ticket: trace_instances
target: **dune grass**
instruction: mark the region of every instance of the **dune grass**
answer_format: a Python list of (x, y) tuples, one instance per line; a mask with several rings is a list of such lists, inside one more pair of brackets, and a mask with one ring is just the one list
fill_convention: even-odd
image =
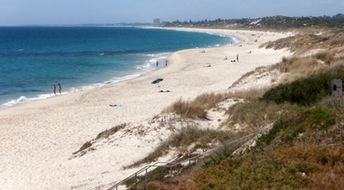
[(211, 93), (207, 94), (202, 94), (192, 101), (185, 101), (181, 99), (174, 103), (163, 111), (172, 113), (171, 112), (175, 113), (179, 115), (183, 118), (198, 119), (207, 119), (207, 111), (212, 108), (216, 107), (216, 106), (219, 102), (223, 101), (227, 98), (227, 94), (220, 94)]
[(248, 101), (241, 103), (239, 103), (229, 108), (226, 113), (228, 115), (228, 119), (222, 123), (223, 127), (230, 129), (238, 125), (243, 128), (241, 130), (250, 131), (256, 133), (260, 131), (265, 127), (274, 123), (280, 116), (290, 112), (294, 112), (297, 108), (297, 107), (288, 103), (279, 105), (275, 103), (271, 102), (267, 102), (256, 100)]
[(79, 149), (79, 150), (73, 153), (74, 155), (80, 153), (81, 153), (81, 156), (85, 155), (87, 150), (95, 150), (92, 147), (93, 143), (98, 140), (102, 138), (109, 138), (109, 137), (125, 127), (127, 125), (125, 122), (124, 124), (118, 125), (109, 129), (106, 130), (100, 133), (93, 139), (84, 143)]
[(164, 110), (163, 112), (170, 113), (175, 113), (179, 115), (183, 118), (192, 119), (208, 119), (207, 114), (208, 111), (213, 108), (217, 108), (217, 105), (221, 102), (231, 98), (234, 99), (238, 99), (253, 100), (259, 98), (268, 90), (264, 88), (265, 89), (252, 89), (240, 91), (224, 93), (209, 93), (203, 94), (191, 101), (185, 101), (180, 99)]
[(199, 129), (196, 127), (187, 127), (182, 129), (177, 133), (172, 135), (167, 140), (162, 143), (151, 153), (146, 157), (124, 168), (131, 168), (139, 166), (146, 163), (150, 163), (156, 161), (160, 157), (167, 154), (172, 148), (177, 150), (181, 153), (184, 153), (191, 144), (195, 143), (195, 148), (209, 148), (209, 143), (222, 142), (226, 140), (236, 138), (237, 135), (230, 132), (214, 130), (206, 129)]
[(276, 41), (267, 43), (262, 45), (261, 47), (271, 48), (276, 49), (280, 49), (287, 48), (294, 52), (298, 55), (308, 51), (312, 49), (325, 49), (330, 50), (334, 48), (343, 47), (344, 43), (344, 35), (342, 30), (324, 30), (320, 32), (318, 31), (302, 31), (298, 34), (290, 37), (280, 39)]
[(112, 135), (114, 134), (125, 127), (127, 124), (125, 123), (123, 124), (121, 124), (106, 130), (98, 134), (96, 138), (94, 139), (97, 140), (101, 138), (107, 138)]

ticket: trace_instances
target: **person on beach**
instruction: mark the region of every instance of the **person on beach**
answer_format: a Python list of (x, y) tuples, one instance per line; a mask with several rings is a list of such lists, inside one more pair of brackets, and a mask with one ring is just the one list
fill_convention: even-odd
[(168, 65), (168, 60), (166, 60), (165, 63), (165, 67), (169, 66)]
[(237, 54), (236, 57), (237, 62), (239, 62), (239, 54)]
[(55, 96), (56, 94), (56, 84), (54, 84), (53, 87), (53, 92)]
[(156, 67), (160, 66), (159, 65), (159, 61), (156, 62)]
[(61, 84), (59, 82), (58, 84), (58, 88), (59, 94), (61, 94), (62, 88)]

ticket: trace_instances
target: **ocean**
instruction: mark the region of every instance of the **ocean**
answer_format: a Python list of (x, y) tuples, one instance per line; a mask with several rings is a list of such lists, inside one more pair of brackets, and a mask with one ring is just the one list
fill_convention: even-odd
[(161, 62), (160, 67), (164, 67), (165, 58), (173, 52), (184, 49), (220, 46), (231, 43), (233, 39), (226, 37), (202, 33), (152, 29), (120, 27), (0, 27), (0, 107), (9, 107), (20, 103), (53, 97), (53, 84), (61, 83), (64, 93), (82, 89), (130, 79), (159, 68), (155, 66), (156, 61)]

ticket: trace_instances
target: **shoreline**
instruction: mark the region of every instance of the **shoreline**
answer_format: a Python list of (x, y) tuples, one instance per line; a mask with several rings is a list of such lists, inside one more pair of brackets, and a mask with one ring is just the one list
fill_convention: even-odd
[[(54, 95), (51, 91), (51, 93), (48, 92), (31, 96), (27, 96), (24, 94), (17, 98), (12, 99), (4, 101), (0, 105), (0, 111), (3, 110), (26, 104), (33, 102), (42, 101), (53, 98), (63, 95), (64, 96), (72, 93), (76, 93), (81, 92), (87, 90), (95, 90), (96, 88), (100, 88), (104, 86), (124, 82), (138, 78), (150, 73), (155, 72), (159, 70), (166, 68), (164, 67), (155, 68), (155, 63), (149, 63), (153, 60), (164, 60), (162, 61), (168, 60), (169, 57), (175, 53), (183, 50), (177, 50), (179, 51), (169, 52), (151, 53), (146, 55), (148, 57), (142, 64), (137, 66), (125, 75), (118, 77), (115, 76), (104, 81), (100, 82), (93, 83), (81, 85), (82, 86), (71, 87), (63, 92), (63, 93), (59, 95)], [(203, 48), (208, 48), (221, 47), (234, 44), (234, 43), (238, 43), (234, 37), (228, 36), (219, 35), (214, 33), (208, 33), (206, 34), (230, 38), (232, 42), (217, 46), (219, 44), (210, 45)], [(143, 29), (155, 29), (168, 30), (168, 29), (156, 27), (137, 27)], [(199, 49), (197, 47), (190, 49)], [(204, 33), (203, 31), (198, 33)], [(142, 69), (137, 69), (140, 67)], [(143, 68), (147, 67), (147, 69)]]
[[(137, 78), (141, 77), (149, 73), (154, 72), (161, 69), (164, 69), (164, 67), (156, 69), (157, 68), (153, 68), (153, 63), (148, 63), (151, 59), (147, 59), (142, 65), (135, 66), (138, 71), (135, 72), (131, 72), (123, 76), (119, 77), (113, 77), (109, 79), (102, 82), (93, 83), (75, 87), (72, 87), (66, 90), (61, 94), (54, 95), (53, 93), (46, 93), (40, 94), (30, 97), (23, 95), (16, 99), (12, 99), (8, 101), (1, 104), (0, 107), (0, 111), (3, 110), (26, 104), (33, 102), (42, 101), (52, 98), (56, 98), (56, 97), (68, 95), (68, 94), (81, 92), (87, 90), (93, 90), (97, 88), (100, 88), (107, 85), (115, 84), (128, 81)], [(167, 60), (169, 56), (170, 56), (175, 52), (164, 52), (160, 53), (153, 54), (155, 55), (152, 59), (163, 60)], [(139, 70), (137, 68), (140, 67), (142, 68), (146, 66), (149, 65), (150, 68), (146, 70), (143, 69)], [(163, 55), (165, 56), (160, 56)]]
[[(72, 153), (76, 151), (87, 141), (94, 138), (100, 132), (123, 123), (139, 123), (155, 116), (172, 103), (181, 98), (186, 99), (191, 99), (203, 93), (212, 92), (223, 92), (243, 75), (258, 67), (271, 65), (280, 61), (282, 57), (290, 55), (290, 51), (282, 50), (268, 50), (258, 48), (262, 43), (285, 37), (289, 34), (255, 31), (204, 29), (182, 29), (184, 30), (204, 32), (214, 32), (224, 35), (235, 36), (241, 39), (241, 43), (231, 46), (191, 49), (178, 51), (169, 56), (169, 66), (164, 69), (154, 71), (134, 79), (93, 89), (20, 105), (0, 111), (1, 130), (0, 161), (4, 167), (0, 169), (0, 186), (6, 189), (73, 189), (93, 189), (99, 185), (112, 183), (132, 173), (121, 168), (145, 156), (157, 146), (157, 141), (147, 142), (144, 137), (132, 139), (123, 143), (109, 144), (108, 148), (101, 148), (96, 152), (77, 159), (70, 159)], [(165, 78), (159, 85), (152, 85), (151, 81), (157, 78)], [(240, 54), (240, 62), (230, 62), (237, 54)], [(159, 90), (169, 90), (169, 93), (160, 93)], [(122, 105), (114, 108), (110, 104)], [(162, 140), (168, 137), (158, 137)], [(223, 59), (228, 56), (228, 60)]]

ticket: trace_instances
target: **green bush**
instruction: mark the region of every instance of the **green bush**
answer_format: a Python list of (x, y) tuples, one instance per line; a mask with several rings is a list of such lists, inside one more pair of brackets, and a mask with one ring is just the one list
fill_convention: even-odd
[(279, 104), (286, 102), (288, 102), (300, 105), (307, 106), (313, 105), (327, 96), (331, 95), (331, 81), (334, 79), (341, 79), (344, 81), (344, 66), (339, 66), (331, 69), (323, 73), (311, 76), (307, 78), (298, 80), (291, 83), (283, 84), (271, 89), (265, 93), (261, 99), (262, 100)]
[(329, 74), (324, 73), (324, 74), (315, 75), (310, 77), (306, 79), (298, 80), (294, 82), (280, 85), (268, 91), (263, 95), (262, 100), (275, 102), (279, 104), (286, 102), (295, 103), (301, 105), (311, 105), (315, 103), (325, 97), (331, 94), (331, 78), (334, 78)]
[(332, 126), (336, 123), (336, 112), (331, 109), (320, 107), (314, 107), (316, 108), (301, 109), (297, 115), (282, 116), (274, 125), (272, 129), (266, 134), (261, 137), (258, 144), (263, 145), (270, 145), (273, 141), (277, 141), (290, 144), (294, 142), (297, 137), (302, 133), (308, 133), (310, 134), (318, 131), (325, 130)]
[(259, 140), (259, 142), (267, 144), (270, 144), (275, 138), (278, 133), (284, 129), (286, 129), (289, 125), (290, 121), (284, 117), (281, 118), (281, 119), (276, 122), (271, 130), (267, 134), (262, 136)]

